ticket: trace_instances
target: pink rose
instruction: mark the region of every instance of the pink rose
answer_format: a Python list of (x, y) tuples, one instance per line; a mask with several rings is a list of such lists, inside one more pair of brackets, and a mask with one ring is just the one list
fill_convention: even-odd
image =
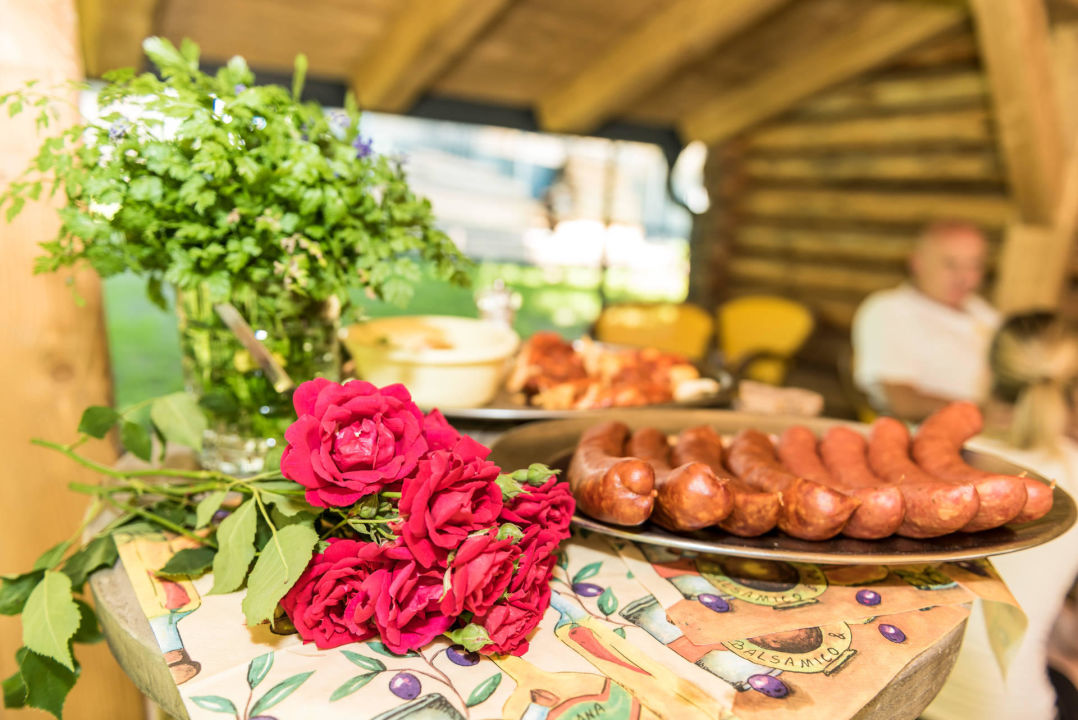
[(388, 556), (395, 559), (395, 563), (388, 573), (388, 580), (382, 587), (375, 606), (374, 621), (382, 641), (390, 651), (400, 654), (423, 647), (451, 626), (456, 618), (445, 614), (440, 610), (440, 599), (444, 592), (443, 579), (444, 570), (439, 567), (425, 570), (419, 566), (406, 548), (397, 545), (389, 550)]
[(281, 460), (282, 475), (306, 487), (306, 499), (311, 505), (322, 507), (350, 506), (362, 497), (378, 491), (412, 473), (420, 458), (429, 450), (423, 434), (423, 416), (402, 384), (390, 385), (380, 390), (368, 382), (352, 381), (341, 385), (321, 378), (300, 384), (292, 397), (298, 418), (284, 434), (288, 443)]
[(494, 526), (503, 506), (502, 493), (495, 481), (500, 471), (497, 465), (478, 459), (466, 461), (449, 452), (443, 450), (432, 453), (421, 461), (414, 476), (404, 479), (398, 508), (402, 521), (397, 530), (422, 567), (429, 567), (447, 551), (457, 548), (471, 532)]
[(509, 539), (497, 540), (495, 532), (491, 530), (488, 534), (469, 537), (459, 547), (448, 568), (450, 584), (449, 589), (441, 603), (442, 611), (448, 615), (455, 617), (466, 611), (478, 614), (486, 612), (505, 592), (513, 576), (515, 564), (520, 555), (520, 548)]
[(362, 616), (364, 607), (373, 610), (374, 602), (380, 595), (384, 585), (389, 579), (381, 547), (374, 543), (337, 539), (331, 539), (326, 550), (312, 558), (304, 572), (280, 602), (302, 639), (324, 649), (370, 638), (376, 633), (369, 624), (355, 623), (352, 618), (357, 612)]
[(500, 518), (502, 522), (514, 523), (524, 528), (528, 525), (536, 525), (558, 531), (560, 540), (566, 538), (570, 535), (569, 526), (576, 504), (567, 483), (558, 481), (554, 476), (539, 487), (525, 486), (524, 491), (514, 496), (503, 509)]
[(449, 424), (439, 410), (433, 409), (424, 417), (423, 426), (424, 435), (431, 451), (442, 450), (450, 450), (464, 460), (480, 459), (485, 460), (490, 452), (488, 448), (466, 435), (460, 433)]

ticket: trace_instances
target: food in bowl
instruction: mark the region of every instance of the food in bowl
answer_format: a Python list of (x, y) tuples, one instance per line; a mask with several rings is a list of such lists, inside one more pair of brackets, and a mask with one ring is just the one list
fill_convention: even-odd
[(381, 318), (351, 325), (342, 331), (342, 342), (353, 357), (358, 377), (380, 386), (400, 382), (408, 387), (416, 403), (423, 407), (456, 408), (478, 407), (489, 403), (500, 389), (511, 358), (519, 345), (519, 338), (510, 328), (489, 321), (455, 316), (423, 315)]

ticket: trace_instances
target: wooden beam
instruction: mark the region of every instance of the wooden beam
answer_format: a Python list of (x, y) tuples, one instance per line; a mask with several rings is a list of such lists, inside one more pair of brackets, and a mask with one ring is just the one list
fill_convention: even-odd
[(142, 41), (155, 32), (154, 19), (158, 4), (157, 0), (75, 0), (79, 21), (79, 30), (85, 76), (93, 78), (100, 77), (105, 71), (126, 67), (141, 68), (143, 59)]
[(872, 4), (847, 31), (829, 37), (791, 62), (765, 72), (743, 85), (721, 93), (684, 119), (680, 129), (686, 138), (712, 144), (732, 136), (762, 121), (777, 115), (818, 92), (876, 67), (924, 41), (961, 23), (965, 17), (964, 9), (942, 4), (882, 0)]
[(1053, 25), (1052, 32), (1052, 48), (1056, 96), (1059, 102), (1060, 120), (1064, 145), (1067, 152), (1073, 151), (1078, 134), (1078, 22)]
[(509, 4), (512, 0), (406, 0), (399, 11), (361, 59), (351, 76), (351, 86), (362, 108), (396, 112), (406, 111), (424, 90), (460, 55)]
[(678, 68), (688, 64), (782, 5), (789, 0), (679, 0), (668, 4), (658, 4), (654, 15), (623, 37), (569, 81), (541, 99), (537, 108), (540, 125), (550, 132), (585, 132), (593, 129), (654, 88)]
[(884, 288), (899, 285), (906, 275), (899, 271), (872, 271), (857, 267), (836, 267), (832, 264), (811, 264), (798, 260), (792, 261), (788, 259), (736, 256), (729, 260), (729, 273), (732, 280), (739, 281), (747, 280), (798, 287), (865, 294)]
[(990, 228), (1001, 228), (1014, 218), (1014, 207), (1008, 198), (999, 195), (928, 192), (900, 192), (824, 190), (758, 189), (744, 195), (739, 202), (741, 212), (760, 217), (791, 218), (806, 220), (860, 221), (918, 225), (939, 219), (963, 219)]
[(900, 266), (905, 265), (916, 243), (916, 237), (911, 234), (887, 233), (860, 231), (828, 231), (746, 224), (738, 227), (734, 234), (734, 245), (740, 250), (757, 253), (772, 253), (814, 260), (839, 260), (852, 263), (885, 263)]
[(854, 85), (831, 91), (811, 100), (798, 108), (797, 115), (807, 117), (828, 117), (870, 112), (875, 113), (947, 106), (984, 106), (988, 97), (987, 81), (984, 75), (976, 70), (965, 69), (948, 73), (933, 72), (901, 77), (885, 77), (860, 82)]
[(745, 174), (751, 178), (774, 181), (809, 181), (815, 184), (856, 180), (865, 180), (895, 182), (905, 181), (922, 182), (981, 182), (1000, 183), (1003, 178), (1002, 168), (997, 154), (993, 147), (966, 151), (912, 152), (855, 152), (816, 154), (799, 156), (750, 156), (745, 162)]
[(1059, 196), (1064, 158), (1059, 108), (1054, 89), (1050, 34), (1043, 0), (971, 0), (978, 40), (987, 69), (995, 110), (995, 117), (1010, 185), (1023, 222), (1045, 225), (1053, 223)]
[(987, 110), (975, 108), (964, 110), (823, 121), (790, 122), (770, 125), (746, 136), (749, 150), (787, 150), (792, 149), (941, 144), (986, 145), (994, 139)]

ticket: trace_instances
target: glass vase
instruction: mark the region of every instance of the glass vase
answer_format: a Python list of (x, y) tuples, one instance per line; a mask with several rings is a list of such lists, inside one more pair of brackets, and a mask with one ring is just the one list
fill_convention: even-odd
[[(283, 433), (295, 417), (291, 399), (293, 387), (316, 376), (338, 381), (340, 374), (340, 351), (339, 347), (340, 303), (335, 297), (321, 302), (295, 295), (248, 293), (233, 295), (223, 310), (216, 305), (205, 288), (178, 292), (177, 304), (184, 379), (187, 389), (198, 397), (208, 419), (200, 460), (205, 468), (241, 476), (262, 472), (267, 455), (283, 445)], [(239, 314), (239, 328), (229, 305)], [(272, 357), (272, 361), (258, 360), (260, 355)], [(284, 379), (275, 371), (283, 371)]]

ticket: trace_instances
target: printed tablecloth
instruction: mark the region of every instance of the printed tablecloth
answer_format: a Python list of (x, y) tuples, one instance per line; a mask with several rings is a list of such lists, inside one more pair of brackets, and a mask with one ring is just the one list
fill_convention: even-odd
[(684, 553), (579, 533), (563, 546), (554, 580), (551, 605), (523, 657), (480, 657), (440, 639), (416, 654), (396, 657), (375, 640), (321, 652), (292, 634), (277, 634), (268, 624), (248, 629), (241, 608), (242, 592), (209, 596), (212, 576), (173, 583), (154, 574), (176, 551), (195, 544), (186, 538), (154, 534), (116, 536), (121, 558), (191, 719), (234, 717), (238, 719), (371, 718), (378, 720), (451, 720), (499, 718), (586, 720), (654, 718), (792, 718), (810, 720), (850, 717), (873, 698), (904, 666), (967, 618), (971, 601), (982, 599), (999, 660), (1002, 665), (1025, 627), (1025, 617), (987, 560), (912, 566), (829, 566)]

